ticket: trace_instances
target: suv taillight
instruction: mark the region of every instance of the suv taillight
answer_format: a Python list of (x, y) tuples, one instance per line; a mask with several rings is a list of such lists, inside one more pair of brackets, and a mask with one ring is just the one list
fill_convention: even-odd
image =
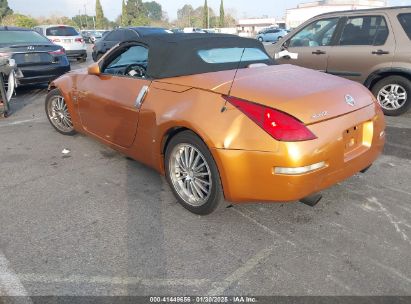
[(84, 41), (84, 39), (82, 38), (77, 38), (76, 37), (75, 42), (78, 42), (83, 43)]
[(290, 142), (312, 140), (317, 138), (304, 124), (294, 117), (286, 113), (258, 104), (230, 96), (223, 96), (223, 98), (242, 112), (276, 140)]
[(64, 55), (65, 53), (65, 52), (64, 48), (59, 49), (54, 51), (49, 52), (50, 55), (54, 55), (55, 56), (60, 55)]

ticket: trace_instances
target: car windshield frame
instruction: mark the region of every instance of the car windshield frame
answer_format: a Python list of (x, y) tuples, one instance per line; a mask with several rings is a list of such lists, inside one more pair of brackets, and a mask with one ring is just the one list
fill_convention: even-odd
[[(45, 43), (50, 44), (50, 41), (48, 39), (37, 32), (33, 30), (8, 30), (4, 31), (0, 31), (0, 45), (4, 46), (7, 45), (17, 45), (38, 44), (43, 44)], [(6, 40), (6, 37), (11, 37), (14, 39), (12, 40)], [(28, 39), (22, 39), (25, 38), (31, 38), (29, 37), (33, 37), (36, 38), (32, 40)]]

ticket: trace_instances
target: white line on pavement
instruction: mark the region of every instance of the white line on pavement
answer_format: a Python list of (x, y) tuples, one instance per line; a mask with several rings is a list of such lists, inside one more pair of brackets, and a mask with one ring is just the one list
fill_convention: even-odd
[[(22, 297), (28, 297), (28, 295), (24, 287), (18, 277), (11, 268), (9, 262), (5, 256), (0, 252), (0, 296), (8, 296), (13, 297), (17, 296)], [(31, 303), (31, 300), (28, 298), (22, 303)]]
[(0, 122), (0, 127), (12, 126), (24, 124), (29, 123), (35, 122), (43, 120), (44, 119), (38, 118), (32, 118), (34, 119), (21, 120), (17, 121), (5, 122)]
[(162, 278), (154, 279), (147, 279), (136, 277), (121, 277), (101, 276), (71, 275), (67, 276), (56, 274), (21, 273), (18, 276), (22, 282), (43, 283), (49, 284), (54, 283), (71, 283), (76, 284), (80, 283), (93, 284), (105, 284), (128, 285), (141, 285), (157, 287), (164, 286), (200, 286), (209, 282), (209, 279), (160, 279)]
[(256, 267), (261, 261), (269, 256), (273, 251), (274, 247), (270, 247), (264, 249), (260, 251), (246, 262), (243, 266), (239, 268), (226, 278), (222, 282), (213, 284), (217, 286), (211, 290), (206, 294), (218, 296), (222, 295), (225, 290), (231, 286), (234, 282), (238, 281), (245, 275), (250, 271)]

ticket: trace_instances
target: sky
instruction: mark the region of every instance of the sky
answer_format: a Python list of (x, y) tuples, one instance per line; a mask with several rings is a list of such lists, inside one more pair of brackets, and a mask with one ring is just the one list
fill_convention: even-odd
[[(8, 0), (9, 6), (16, 12), (37, 17), (44, 16), (54, 15), (71, 17), (86, 10), (89, 15), (93, 15), (95, 11), (95, 0)], [(272, 17), (283, 17), (285, 13), (285, 9), (296, 7), (297, 4), (303, 2), (310, 2), (310, 0), (224, 0), (224, 4), (226, 11), (233, 13), (237, 18), (252, 17), (261, 17), (265, 16)], [(186, 4), (190, 4), (195, 8), (204, 4), (204, 0), (155, 0), (162, 5), (164, 11), (166, 11), (171, 21), (175, 19), (177, 14), (177, 10)], [(122, 0), (101, 0), (104, 12), (106, 17), (111, 20), (115, 20), (121, 13), (121, 6)], [(220, 0), (208, 0), (208, 4), (215, 12), (219, 13)], [(411, 0), (389, 0), (389, 5), (411, 5)]]

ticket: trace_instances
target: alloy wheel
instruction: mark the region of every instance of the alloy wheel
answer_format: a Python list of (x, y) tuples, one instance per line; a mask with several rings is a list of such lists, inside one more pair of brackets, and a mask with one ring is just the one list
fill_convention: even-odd
[(403, 107), (407, 100), (407, 92), (404, 87), (398, 84), (389, 84), (385, 86), (378, 92), (377, 99), (382, 108), (386, 110), (396, 110), (402, 107)]
[(53, 96), (48, 105), (48, 115), (52, 124), (59, 130), (64, 133), (72, 132), (74, 129), (72, 122), (71, 117), (64, 99), (62, 96)]
[(210, 197), (212, 186), (211, 170), (204, 156), (197, 148), (190, 144), (186, 143), (182, 143), (175, 146), (172, 151), (169, 166), (170, 178), (175, 190), (182, 199), (188, 204), (192, 206), (197, 207), (204, 205)]

